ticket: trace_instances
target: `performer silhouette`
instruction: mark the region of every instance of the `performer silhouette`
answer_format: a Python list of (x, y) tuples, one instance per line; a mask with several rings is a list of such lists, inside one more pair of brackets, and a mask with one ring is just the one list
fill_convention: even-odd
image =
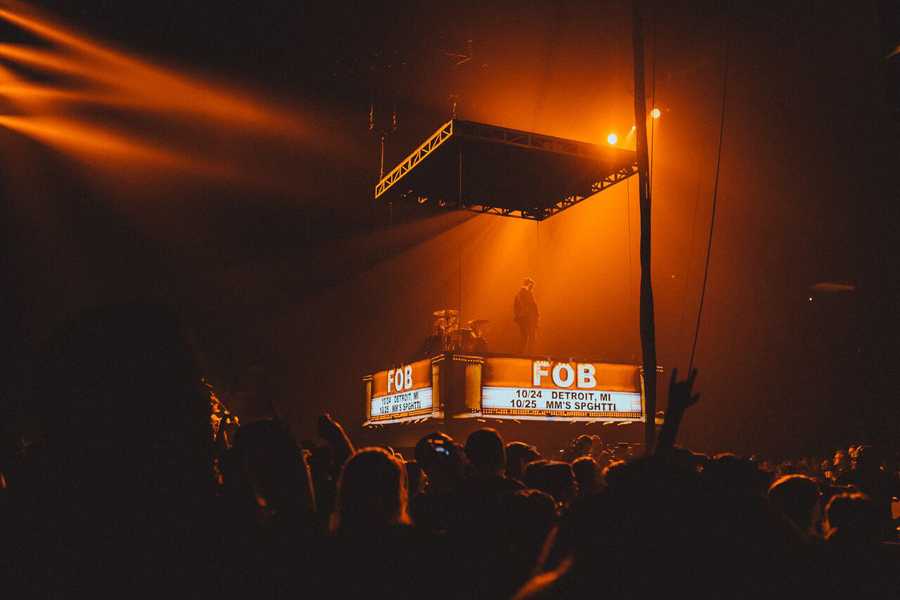
[(521, 339), (520, 354), (526, 355), (533, 352), (533, 346), (539, 318), (539, 313), (537, 305), (532, 292), (534, 285), (534, 281), (530, 278), (526, 278), (523, 282), (522, 286), (516, 294), (514, 302), (514, 320), (518, 324), (521, 335)]

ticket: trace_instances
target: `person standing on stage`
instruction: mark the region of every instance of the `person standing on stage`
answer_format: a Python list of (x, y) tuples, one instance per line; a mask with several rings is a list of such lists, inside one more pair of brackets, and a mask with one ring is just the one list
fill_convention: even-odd
[(539, 313), (537, 305), (532, 292), (534, 285), (534, 281), (530, 278), (526, 278), (522, 286), (515, 297), (514, 304), (514, 319), (520, 329), (522, 339), (520, 351), (521, 354), (530, 354), (533, 350), (533, 345), (539, 318)]

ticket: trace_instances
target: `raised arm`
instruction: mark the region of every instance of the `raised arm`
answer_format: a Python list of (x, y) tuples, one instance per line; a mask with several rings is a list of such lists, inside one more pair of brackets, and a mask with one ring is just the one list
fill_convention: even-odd
[(691, 406), (699, 401), (700, 395), (691, 393), (697, 374), (697, 369), (693, 369), (689, 376), (686, 380), (678, 381), (677, 376), (678, 372), (677, 368), (672, 371), (669, 387), (668, 406), (663, 424), (658, 439), (655, 453), (660, 454), (670, 451), (674, 447), (677, 434), (684, 412)]
[(318, 433), (328, 444), (331, 449), (334, 462), (336, 468), (339, 472), (344, 463), (354, 452), (354, 447), (349, 437), (341, 425), (328, 414), (326, 413), (319, 417), (318, 424)]

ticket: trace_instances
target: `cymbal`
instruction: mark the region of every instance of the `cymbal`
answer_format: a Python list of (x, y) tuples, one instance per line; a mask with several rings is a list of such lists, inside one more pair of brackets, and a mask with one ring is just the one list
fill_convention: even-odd
[(440, 309), (442, 310), (437, 310), (433, 312), (433, 316), (436, 317), (446, 318), (447, 317), (454, 317), (458, 316), (458, 311), (454, 309)]
[(489, 321), (491, 320), (483, 319), (474, 319), (476, 320), (471, 320), (467, 323), (470, 327), (474, 327), (483, 326), (491, 322)]

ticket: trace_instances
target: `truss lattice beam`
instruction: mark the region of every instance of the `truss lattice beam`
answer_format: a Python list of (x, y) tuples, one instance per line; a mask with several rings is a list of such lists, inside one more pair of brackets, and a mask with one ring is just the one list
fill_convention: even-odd
[(456, 127), (456, 135), (468, 139), (485, 141), (519, 147), (581, 157), (596, 157), (597, 152), (595, 146), (589, 143), (546, 135), (473, 122), (463, 121), (455, 121)]
[(572, 194), (547, 207), (537, 207), (532, 210), (526, 210), (491, 206), (482, 204), (467, 204), (463, 208), (474, 212), (531, 219), (539, 221), (554, 215), (585, 200), (591, 196), (627, 179), (638, 172), (636, 165), (621, 168), (598, 181), (591, 184), (589, 194)]
[(442, 126), (415, 150), (410, 154), (376, 184), (375, 193), (376, 200), (398, 181), (424, 159), (446, 141), (452, 137), (454, 130), (454, 121), (450, 120)]
[[(604, 148), (585, 142), (468, 121), (451, 120), (445, 123), (375, 184), (375, 199), (381, 198), (402, 179), (413, 171), (426, 174), (424, 180), (417, 178), (409, 184), (425, 198), (435, 195), (438, 206), (453, 209), (464, 209), (476, 212), (523, 218), (540, 221), (558, 213), (638, 173), (635, 159), (629, 157), (630, 152), (620, 149)], [(519, 199), (491, 197), (495, 190), (476, 184), (463, 189), (463, 174), (464, 154), (490, 145), (500, 145), (533, 151), (539, 162), (541, 156), (566, 155), (578, 160), (572, 163), (582, 172), (575, 177), (584, 184), (557, 182), (549, 198), (539, 198), (526, 192)], [(453, 148), (459, 151), (458, 196), (452, 200), (445, 197), (446, 172), (434, 176), (434, 169), (447, 171), (447, 160), (439, 159), (435, 167), (420, 164), (431, 155), (444, 156)], [(535, 179), (541, 175), (533, 169), (533, 158), (518, 158), (531, 154), (511, 151), (510, 158), (525, 170), (521, 173), (497, 172), (498, 179), (527, 175)], [(476, 172), (475, 181), (491, 176), (486, 172), (490, 164), (475, 163)], [(553, 201), (554, 194), (563, 196), (560, 200)], [(553, 169), (553, 163), (547, 162), (547, 168)]]

